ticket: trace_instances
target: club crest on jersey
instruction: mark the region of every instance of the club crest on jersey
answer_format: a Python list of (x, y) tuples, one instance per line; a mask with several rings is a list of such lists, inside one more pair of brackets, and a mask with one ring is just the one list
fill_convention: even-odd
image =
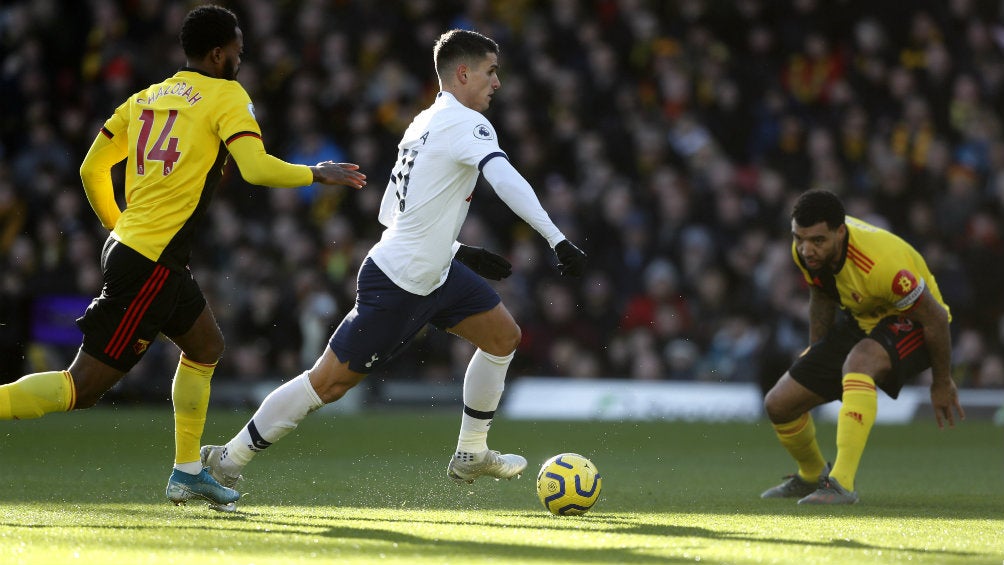
[(150, 341), (145, 340), (141, 339), (137, 339), (136, 343), (133, 346), (134, 353), (137, 355), (142, 355), (148, 348)]
[(900, 316), (897, 320), (889, 323), (887, 327), (895, 335), (910, 333), (914, 328), (913, 322), (908, 318)]
[(491, 129), (487, 125), (483, 124), (478, 124), (474, 129), (474, 136), (479, 139), (484, 140), (491, 140), (493, 136)]

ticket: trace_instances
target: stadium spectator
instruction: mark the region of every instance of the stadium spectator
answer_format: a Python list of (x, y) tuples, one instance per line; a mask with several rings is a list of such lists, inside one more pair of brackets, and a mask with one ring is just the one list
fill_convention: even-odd
[[(938, 249), (937, 274), (958, 330), (973, 328), (982, 334), (991, 354), (1001, 355), (1003, 304), (964, 232), (975, 209), (988, 211), (999, 226), (1004, 204), (1004, 146), (1000, 124), (1004, 110), (1004, 58), (1000, 43), (1001, 5), (993, 2), (845, 2), (744, 0), (736, 3), (596, 0), (592, 2), (462, 3), (347, 0), (337, 3), (236, 0), (230, 3), (246, 23), (250, 47), (240, 75), (255, 102), (258, 120), (278, 155), (289, 155), (299, 134), (286, 119), (291, 103), (311, 109), (319, 129), (366, 171), (383, 171), (409, 116), (429, 102), (437, 90), (421, 56), (442, 30), (454, 24), (492, 32), (507, 53), (506, 90), (493, 102), (492, 118), (522, 170), (556, 218), (576, 218), (569, 235), (605, 252), (593, 254), (593, 269), (624, 281), (618, 269), (625, 257), (603, 214), (602, 197), (615, 183), (629, 187), (629, 201), (644, 214), (641, 222), (628, 222), (652, 247), (636, 270), (663, 259), (681, 268), (680, 286), (695, 303), (696, 273), (683, 270), (681, 234), (696, 226), (719, 232), (718, 200), (743, 189), (742, 212), (747, 221), (729, 240), (742, 239), (765, 227), (770, 246), (787, 244), (789, 201), (817, 181), (848, 199), (871, 202), (871, 211), (919, 249)], [(189, 3), (173, 0), (152, 3), (98, 2), (53, 3), (22, 0), (3, 4), (0, 56), (0, 176), (26, 208), (18, 215), (23, 244), (37, 256), (43, 215), (60, 191), (78, 191), (73, 172), (58, 162), (78, 163), (115, 101), (185, 64), (175, 36)], [(337, 319), (351, 308), (355, 274), (366, 250), (380, 234), (373, 222), (380, 195), (323, 190), (309, 208), (295, 208), (293, 216), (316, 240), (323, 285), (338, 303)], [(216, 199), (233, 213), (228, 237), (257, 252), (257, 272), (279, 272), (281, 252), (273, 249), (267, 192), (247, 185), (229, 165)], [(489, 223), (502, 253), (514, 263), (514, 275), (497, 288), (514, 311), (548, 275), (532, 258), (546, 256), (499, 204), (488, 197), (474, 201), (470, 214)], [(760, 301), (755, 322), (772, 334), (755, 360), (766, 382), (777, 378), (773, 363), (787, 364), (801, 349), (774, 328), (803, 326), (802, 297)], [(244, 309), (246, 297), (227, 242), (205, 241), (212, 251), (193, 256), (192, 271), (204, 274), (223, 329), (228, 330), (229, 309)], [(825, 94), (805, 104), (790, 95), (783, 81), (795, 55), (808, 65), (810, 52), (820, 55), (814, 62), (841, 61), (843, 74), (824, 75)], [(66, 358), (74, 352), (21, 333), (19, 346)], [(22, 137), (44, 124), (68, 159)], [(942, 210), (950, 182), (965, 183), (966, 207)], [(422, 364), (386, 368), (377, 378), (424, 378)], [(41, 298), (24, 268), (12, 272), (24, 301)], [(130, 380), (175, 370), (148, 356)], [(728, 293), (742, 293), (749, 277), (730, 271), (750, 266), (729, 264)], [(619, 378), (612, 347), (597, 352), (606, 375)], [(629, 293), (613, 292), (608, 317), (622, 318)], [(926, 105), (913, 138), (897, 125)], [(14, 177), (14, 163), (42, 163), (28, 180)], [(723, 168), (718, 181), (727, 191), (704, 190), (711, 166)], [(218, 378), (241, 378), (229, 355), (218, 367)], [(523, 323), (547, 325), (533, 308), (519, 308)], [(135, 64), (139, 53), (164, 53), (152, 66)], [(712, 257), (725, 258), (731, 251), (715, 236)], [(86, 218), (82, 230), (100, 239), (101, 226)], [(553, 183), (560, 183), (561, 212), (550, 202)], [(769, 257), (752, 259), (758, 272), (773, 270)], [(266, 363), (258, 373), (275, 380), (281, 371)], [(546, 370), (519, 358), (521, 374)], [(692, 343), (703, 356), (710, 344), (708, 334)], [(613, 343), (621, 329), (606, 327), (604, 340)], [(0, 263), (14, 262), (13, 251), (0, 251)], [(36, 355), (26, 354), (27, 370), (37, 370)], [(587, 289), (574, 290), (581, 304)]]

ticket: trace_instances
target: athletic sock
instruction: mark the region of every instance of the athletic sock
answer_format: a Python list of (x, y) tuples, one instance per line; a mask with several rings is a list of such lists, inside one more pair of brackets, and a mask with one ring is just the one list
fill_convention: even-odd
[(175, 463), (173, 467), (176, 470), (184, 472), (191, 475), (196, 475), (200, 474), (203, 468), (201, 462), (202, 461), (193, 461), (195, 462), (181, 463)]
[(843, 377), (842, 405), (837, 422), (836, 438), (837, 456), (830, 474), (847, 490), (854, 491), (854, 480), (866, 443), (877, 414), (877, 392), (873, 378), (861, 373), (849, 373)]
[(76, 390), (72, 377), (68, 371), (54, 371), (26, 375), (14, 382), (0, 386), (0, 420), (25, 419), (38, 418), (47, 413), (73, 410), (76, 400)]
[(464, 408), (457, 448), (457, 452), (479, 453), (487, 450), (487, 435), (504, 389), (506, 374), (514, 353), (501, 357), (486, 353), (478, 348), (472, 357), (465, 374), (463, 393)]
[(308, 374), (305, 372), (277, 388), (268, 395), (250, 420), (226, 445), (221, 461), (224, 472), (229, 475), (238, 475), (245, 465), (259, 452), (267, 448), (293, 430), (311, 412), (321, 407), (324, 403), (317, 394), (309, 380)]
[(200, 452), (201, 440), (205, 424), (210, 395), (211, 381), (216, 364), (204, 364), (193, 361), (182, 354), (172, 383), (172, 401), (174, 408), (175, 438), (175, 468), (195, 475), (201, 471)]
[(798, 475), (807, 482), (816, 482), (825, 466), (825, 461), (818, 446), (815, 427), (811, 414), (807, 412), (793, 421), (780, 424), (773, 424), (776, 434), (782, 445), (795, 460), (798, 465)]

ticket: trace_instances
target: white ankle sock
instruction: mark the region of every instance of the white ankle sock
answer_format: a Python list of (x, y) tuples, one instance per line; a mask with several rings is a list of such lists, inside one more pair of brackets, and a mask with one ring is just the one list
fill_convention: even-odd
[(464, 410), (457, 447), (458, 452), (478, 453), (487, 450), (487, 434), (504, 389), (507, 370), (515, 352), (503, 357), (491, 355), (477, 348), (470, 362), (465, 375), (463, 392)]
[(197, 461), (193, 462), (183, 463), (178, 463), (174, 464), (174, 469), (193, 475), (198, 475), (202, 470), (202, 466), (201, 461)]
[(251, 419), (226, 445), (221, 464), (225, 473), (236, 476), (256, 453), (265, 449), (292, 431), (311, 412), (319, 408), (324, 404), (313, 388), (306, 372), (305, 372), (274, 390), (267, 396)]

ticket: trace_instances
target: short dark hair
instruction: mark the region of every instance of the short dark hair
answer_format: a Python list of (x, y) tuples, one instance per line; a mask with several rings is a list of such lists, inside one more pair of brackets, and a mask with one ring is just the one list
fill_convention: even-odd
[(824, 221), (830, 229), (835, 229), (845, 223), (846, 212), (843, 203), (834, 193), (820, 189), (814, 189), (805, 192), (800, 196), (793, 207), (792, 217), (798, 226), (809, 227)]
[(498, 44), (490, 38), (477, 32), (460, 29), (453, 29), (442, 34), (436, 42), (433, 52), (433, 58), (437, 74), (442, 78), (448, 75), (454, 65), (462, 61), (469, 61), (483, 57), (490, 53), (499, 55), (500, 51)]
[(187, 14), (183, 22), (179, 36), (182, 47), (186, 56), (190, 59), (201, 59), (214, 48), (225, 46), (236, 39), (237, 17), (231, 10), (217, 5), (208, 4), (196, 7)]

